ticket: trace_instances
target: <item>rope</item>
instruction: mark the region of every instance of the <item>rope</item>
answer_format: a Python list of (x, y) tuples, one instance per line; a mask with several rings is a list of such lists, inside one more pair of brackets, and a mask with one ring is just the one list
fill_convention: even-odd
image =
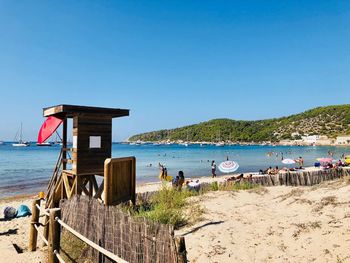
[(119, 263), (128, 263), (128, 262), (120, 258), (109, 251), (101, 247), (85, 237), (76, 231), (66, 224), (61, 220), (57, 217), (55, 219), (61, 226), (65, 228), (74, 235), (89, 245), (103, 254), (109, 258)]
[(48, 214), (47, 210), (42, 210), (40, 206), (37, 204), (36, 203), (36, 207), (40, 210), (39, 211), (44, 213), (42, 214), (46, 214), (44, 215), (49, 216), (49, 212)]
[(34, 225), (35, 229), (36, 229), (38, 234), (45, 243), (47, 246), (48, 244), (48, 242), (45, 238), (41, 232), (39, 232), (39, 228), (35, 223)]
[(39, 227), (40, 226), (44, 227), (48, 225), (49, 225), (49, 221), (48, 220), (45, 224), (38, 222), (31, 222), (32, 225), (35, 225)]
[(54, 254), (55, 254), (60, 263), (65, 263), (65, 262), (60, 255), (57, 250), (54, 250)]

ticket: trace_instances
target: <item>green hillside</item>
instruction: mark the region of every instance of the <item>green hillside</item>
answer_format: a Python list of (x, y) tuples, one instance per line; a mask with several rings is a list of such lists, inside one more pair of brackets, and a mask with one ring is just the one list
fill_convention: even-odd
[(152, 141), (169, 140), (174, 141), (178, 140), (191, 141), (224, 141), (251, 142), (274, 141), (278, 141), (282, 139), (297, 139), (299, 136), (292, 137), (292, 134), (297, 132), (302, 135), (307, 134), (311, 135), (313, 134), (326, 135), (330, 137), (334, 137), (340, 134), (350, 134), (350, 104), (332, 106), (320, 107), (309, 110), (302, 113), (280, 118), (252, 121), (246, 121), (226, 119), (216, 119), (201, 123), (168, 130), (162, 130), (149, 132), (132, 136), (129, 140), (132, 141), (140, 140), (145, 141)]

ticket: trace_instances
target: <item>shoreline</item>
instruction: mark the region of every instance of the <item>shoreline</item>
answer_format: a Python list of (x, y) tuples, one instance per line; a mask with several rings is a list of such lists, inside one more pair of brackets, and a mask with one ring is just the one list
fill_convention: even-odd
[[(342, 154), (346, 155), (350, 153), (350, 147), (342, 147), (336, 146), (332, 148), (325, 146), (316, 147), (302, 146), (279, 146), (275, 147), (269, 146), (226, 146), (222, 147), (210, 146), (201, 147), (197, 145), (186, 147), (182, 145), (163, 145), (159, 147), (151, 145), (138, 146), (120, 145), (114, 145), (112, 148), (112, 157), (119, 157), (129, 155), (137, 156), (137, 184), (153, 183), (158, 181), (159, 170), (157, 166), (159, 162), (167, 165), (169, 175), (175, 175), (179, 170), (183, 170), (186, 176), (193, 178), (199, 178), (211, 175), (210, 163), (206, 164), (208, 160), (216, 160), (218, 165), (220, 161), (225, 161), (227, 156), (231, 159), (239, 163), (240, 167), (237, 172), (248, 173), (269, 167), (282, 166), (280, 161), (282, 153), (285, 158), (290, 158), (294, 159), (299, 156), (303, 156), (306, 166), (313, 166), (315, 158), (328, 156), (331, 151), (336, 159), (340, 158)], [(0, 170), (0, 178), (2, 179), (0, 187), (0, 199), (23, 194), (31, 194), (46, 190), (47, 183), (52, 175), (53, 165), (57, 160), (56, 152), (61, 148), (57, 147), (35, 147), (15, 150), (9, 145), (4, 147), (0, 147), (3, 151), (6, 163)], [(35, 162), (37, 158), (40, 162)], [(152, 162), (152, 167), (148, 166)]]
[[(144, 182), (136, 183), (136, 193), (141, 193), (155, 191), (159, 189), (162, 185), (164, 183), (160, 181), (153, 181), (149, 182)], [(38, 193), (33, 192), (31, 193), (27, 193), (23, 194), (13, 195), (5, 197), (0, 197), (0, 203), (17, 201), (24, 200), (33, 199), (38, 196)], [(200, 180), (200, 182), (210, 182), (216, 180), (219, 182), (224, 181), (226, 177), (232, 176), (238, 174), (229, 174), (225, 175), (220, 175), (214, 178), (209, 177), (207, 176), (195, 177), (191, 178), (186, 176), (185, 180)], [(164, 182), (167, 185), (171, 185), (171, 182)]]
[[(222, 175), (218, 175), (213, 178), (209, 175), (205, 176), (185, 177), (185, 181), (190, 180), (194, 181), (198, 180), (202, 183), (210, 183), (215, 181), (219, 182), (223, 182), (228, 178), (233, 176), (237, 176), (241, 174), (246, 178), (250, 175), (262, 177), (264, 175), (258, 175), (258, 172), (246, 172), (244, 173), (230, 173)], [(164, 184), (171, 186), (171, 182), (164, 182), (157, 180), (159, 181), (141, 182), (136, 182), (136, 193), (140, 193), (156, 191)], [(38, 196), (38, 192), (34, 192), (30, 193), (27, 193), (8, 196), (0, 197), (0, 203), (15, 201), (23, 200), (27, 200), (28, 198), (32, 199)], [(310, 166), (308, 167), (304, 167), (303, 171), (317, 171), (321, 169)]]
[(112, 142), (116, 144), (140, 145), (154, 145), (158, 146), (175, 145), (179, 145), (188, 146), (192, 145), (209, 146), (225, 147), (234, 146), (266, 146), (270, 147), (279, 146), (295, 146), (304, 147), (302, 146), (308, 147), (313, 146), (336, 147), (350, 147), (350, 144), (323, 143), (317, 142), (313, 143), (300, 141), (296, 140), (296, 141), (291, 140), (291, 141), (266, 142), (228, 142), (222, 141), (218, 142), (198, 141), (185, 141), (181, 140), (175, 141), (164, 140), (158, 141), (131, 141), (127, 141), (119, 142)]

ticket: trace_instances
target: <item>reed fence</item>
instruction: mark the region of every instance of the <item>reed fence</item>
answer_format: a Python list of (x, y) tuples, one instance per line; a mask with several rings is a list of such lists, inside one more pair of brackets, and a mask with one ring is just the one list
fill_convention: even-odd
[(310, 186), (318, 184), (322, 182), (337, 179), (346, 176), (350, 176), (350, 169), (344, 168), (335, 168), (331, 169), (315, 171), (292, 171), (278, 174), (274, 175), (260, 175), (252, 177), (252, 182), (264, 186), (286, 185), (287, 186)]
[[(131, 216), (116, 206), (106, 206), (102, 204), (95, 199), (78, 195), (68, 200), (63, 200), (60, 202), (61, 214), (61, 220), (88, 239), (128, 262), (155, 262), (159, 263), (166, 262), (186, 262), (186, 250), (183, 237), (175, 237), (173, 226), (155, 223), (144, 218), (136, 218)], [(107, 257), (103, 255), (96, 250), (91, 249), (87, 252), (94, 262), (113, 262)]]

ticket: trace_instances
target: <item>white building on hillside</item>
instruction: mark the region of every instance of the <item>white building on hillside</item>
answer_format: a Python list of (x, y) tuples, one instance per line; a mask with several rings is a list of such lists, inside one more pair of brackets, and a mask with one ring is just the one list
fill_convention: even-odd
[(347, 135), (343, 136), (338, 136), (336, 139), (335, 144), (340, 145), (349, 145), (350, 143), (350, 135)]
[(318, 139), (319, 141), (320, 137), (319, 135), (308, 135), (306, 136), (302, 136), (302, 140), (304, 143), (311, 144), (315, 144), (317, 141)]

